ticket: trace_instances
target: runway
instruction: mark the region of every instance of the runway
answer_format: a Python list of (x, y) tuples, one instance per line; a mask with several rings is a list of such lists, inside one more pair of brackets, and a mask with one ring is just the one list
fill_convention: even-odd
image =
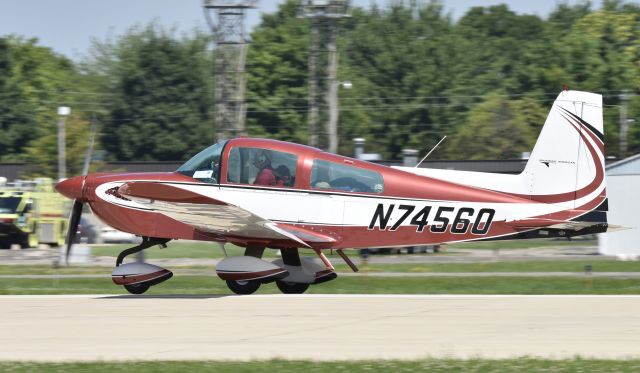
[(640, 358), (640, 296), (543, 296), (365, 295), (265, 295), (243, 296), (156, 296), (52, 295), (48, 296), (0, 296), (0, 360), (64, 361), (71, 360), (189, 360), (197, 359), (240, 360), (280, 358), (326, 360), (367, 359), (415, 359), (427, 357), (466, 358), (474, 357), (497, 358), (532, 356), (558, 359), (578, 356), (600, 358)]

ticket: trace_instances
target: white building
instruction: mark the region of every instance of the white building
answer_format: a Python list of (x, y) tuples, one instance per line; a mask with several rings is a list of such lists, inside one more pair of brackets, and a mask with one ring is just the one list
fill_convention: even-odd
[(633, 156), (611, 164), (606, 167), (608, 205), (609, 209), (607, 221), (611, 225), (619, 225), (629, 229), (599, 234), (599, 253), (605, 255), (613, 255), (625, 258), (640, 258), (640, 154)]

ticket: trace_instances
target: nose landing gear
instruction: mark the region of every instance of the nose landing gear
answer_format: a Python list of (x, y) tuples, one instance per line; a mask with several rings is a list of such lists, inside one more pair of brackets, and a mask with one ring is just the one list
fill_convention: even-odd
[(143, 242), (139, 245), (122, 251), (118, 256), (116, 262), (116, 267), (112, 273), (112, 281), (118, 285), (123, 285), (126, 290), (132, 294), (142, 294), (147, 291), (150, 287), (170, 279), (173, 275), (172, 271), (147, 263), (132, 263), (122, 264), (126, 257), (156, 245), (161, 245), (165, 246), (170, 239), (159, 238), (143, 237)]

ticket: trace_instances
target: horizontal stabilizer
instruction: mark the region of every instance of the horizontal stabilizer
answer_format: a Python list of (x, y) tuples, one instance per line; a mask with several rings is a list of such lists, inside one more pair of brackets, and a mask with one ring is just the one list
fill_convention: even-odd
[(606, 222), (580, 221), (572, 221), (549, 219), (521, 219), (519, 220), (507, 221), (506, 224), (520, 230), (537, 229), (543, 228), (550, 229), (577, 231), (594, 226), (606, 226), (608, 231), (614, 230), (622, 227), (610, 225)]

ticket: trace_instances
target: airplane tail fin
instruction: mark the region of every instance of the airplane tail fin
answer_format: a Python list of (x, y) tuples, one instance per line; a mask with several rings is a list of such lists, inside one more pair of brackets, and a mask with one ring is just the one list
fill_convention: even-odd
[[(553, 105), (523, 172), (530, 198), (542, 202), (558, 204), (571, 209), (606, 211), (606, 188), (605, 184), (603, 118), (602, 95), (577, 91), (564, 91), (559, 94)], [(596, 219), (604, 218), (606, 223), (606, 214), (602, 213)]]

